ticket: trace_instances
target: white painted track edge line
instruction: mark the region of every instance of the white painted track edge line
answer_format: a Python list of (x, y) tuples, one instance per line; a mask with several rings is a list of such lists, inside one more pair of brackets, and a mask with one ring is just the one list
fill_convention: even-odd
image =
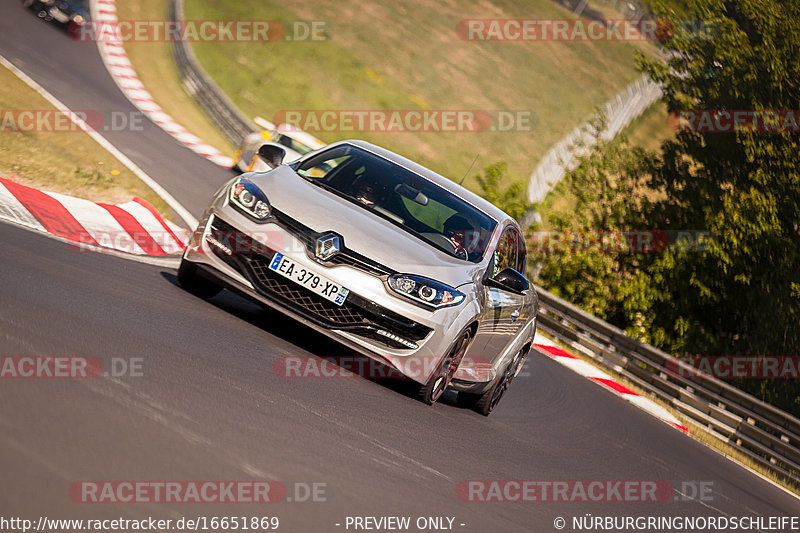
[(110, 142), (97, 132), (89, 129), (81, 119), (69, 108), (61, 102), (35, 81), (0, 54), (0, 63), (60, 111), (66, 114), (72, 122), (115, 157), (158, 195), (188, 225), (189, 229), (194, 229), (198, 223), (197, 219), (167, 191)]
[[(690, 433), (685, 433), (692, 437), (695, 441), (718, 454), (736, 464), (742, 468), (753, 474), (789, 495), (800, 501), (800, 495), (748, 466), (737, 459), (724, 453), (724, 452), (696, 438)], [(689, 423), (702, 429), (705, 429), (704, 426), (691, 421)]]

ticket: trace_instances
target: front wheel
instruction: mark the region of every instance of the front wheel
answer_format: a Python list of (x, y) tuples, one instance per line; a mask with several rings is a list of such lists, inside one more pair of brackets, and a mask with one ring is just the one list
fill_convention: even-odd
[(525, 350), (520, 350), (506, 368), (502, 375), (496, 378), (492, 387), (483, 394), (474, 394), (463, 392), (458, 392), (457, 401), (460, 406), (473, 409), (484, 416), (488, 416), (497, 406), (524, 362), (526, 354)]
[(422, 386), (418, 391), (417, 398), (426, 404), (430, 405), (438, 401), (451, 382), (453, 377), (467, 350), (473, 333), (469, 329), (464, 332), (445, 357), (427, 383)]
[(182, 258), (178, 272), (178, 280), (181, 286), (189, 292), (201, 298), (207, 299), (212, 297), (219, 293), (223, 288), (206, 279), (198, 275), (196, 269), (196, 265)]

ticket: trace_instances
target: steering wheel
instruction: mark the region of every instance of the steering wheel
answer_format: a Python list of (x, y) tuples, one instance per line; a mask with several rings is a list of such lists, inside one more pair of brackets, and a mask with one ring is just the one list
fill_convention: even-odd
[(468, 253), (464, 247), (450, 241), (450, 242), (454, 249), (455, 256), (460, 259), (467, 260), (468, 260)]

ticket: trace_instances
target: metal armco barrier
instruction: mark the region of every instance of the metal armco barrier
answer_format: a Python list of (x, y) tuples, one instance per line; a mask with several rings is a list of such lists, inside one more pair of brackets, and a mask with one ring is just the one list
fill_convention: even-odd
[(601, 320), (554, 295), (537, 288), (540, 303), (538, 324), (540, 329), (585, 354), (604, 367), (620, 375), (673, 408), (695, 424), (705, 428), (718, 438), (728, 443), (760, 465), (800, 485), (800, 420), (710, 375), (700, 372), (681, 360), (629, 336), (618, 328)]
[[(187, 42), (178, 39), (173, 41), (173, 55), (177, 64), (180, 76), (187, 91), (195, 98), (217, 127), (235, 146), (239, 145), (246, 135), (259, 129), (238, 109), (200, 66), (190, 46)], [(169, 7), (169, 16), (171, 20), (183, 20), (183, 0), (170, 0)]]

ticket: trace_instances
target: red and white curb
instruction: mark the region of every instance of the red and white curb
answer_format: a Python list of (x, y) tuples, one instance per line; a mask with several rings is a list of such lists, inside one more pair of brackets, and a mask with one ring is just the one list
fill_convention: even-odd
[(160, 256), (182, 253), (189, 236), (189, 232), (164, 219), (154, 207), (143, 199), (135, 198), (130, 202), (115, 205), (93, 202), (56, 193), (41, 191), (0, 177), (0, 218), (86, 246), (87, 251), (96, 246), (139, 255)]
[(643, 410), (682, 431), (688, 433), (688, 428), (681, 424), (679, 420), (666, 409), (652, 400), (633, 391), (617, 381), (610, 375), (590, 364), (560, 348), (547, 338), (537, 334), (534, 341), (534, 348), (577, 373), (600, 385)]
[[(196, 153), (223, 167), (230, 168), (233, 164), (233, 160), (188, 131), (179, 124), (158, 105), (142, 83), (127, 56), (122, 43), (114, 40), (114, 36), (103, 32), (97, 38), (98, 49), (105, 66), (119, 88), (132, 103), (136, 107), (175, 139)], [(112, 28), (117, 28), (118, 20), (115, 0), (95, 0), (91, 2), (92, 20)]]

